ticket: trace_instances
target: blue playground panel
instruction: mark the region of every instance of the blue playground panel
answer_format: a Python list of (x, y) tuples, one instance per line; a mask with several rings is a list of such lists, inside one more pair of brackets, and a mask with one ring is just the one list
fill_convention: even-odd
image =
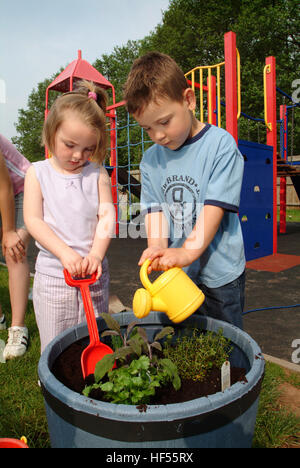
[(243, 235), (245, 248), (245, 253), (247, 261), (273, 254), (273, 147), (243, 140), (239, 140), (238, 144), (239, 149), (245, 160), (245, 165), (239, 212)]

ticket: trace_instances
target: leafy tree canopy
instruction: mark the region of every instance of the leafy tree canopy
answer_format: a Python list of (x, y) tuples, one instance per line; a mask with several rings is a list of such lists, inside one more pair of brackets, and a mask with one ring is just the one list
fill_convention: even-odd
[[(263, 69), (266, 57), (272, 55), (276, 57), (277, 86), (288, 94), (293, 94), (292, 82), (300, 77), (299, 47), (300, 43), (300, 13), (298, 0), (229, 0), (225, 1), (205, 0), (170, 0), (169, 7), (163, 14), (162, 22), (158, 24), (154, 31), (140, 41), (129, 41), (126, 45), (114, 48), (112, 54), (104, 54), (92, 64), (115, 86), (117, 102), (122, 99), (122, 88), (133, 60), (149, 50), (158, 50), (172, 56), (185, 72), (199, 65), (211, 65), (224, 60), (224, 33), (231, 30), (237, 33), (237, 45), (241, 58), (242, 90), (242, 111), (255, 117), (263, 117)], [(46, 86), (52, 81), (53, 77), (37, 85), (37, 89), (33, 90), (28, 99), (28, 109), (19, 109), (19, 118), (16, 128), (19, 135), (14, 140), (21, 151), (31, 160), (41, 159), (43, 151), (40, 147), (40, 137), (44, 114), (44, 103)], [(300, 113), (298, 107), (295, 111), (294, 143), (293, 154), (300, 154)], [(241, 119), (240, 128), (248, 131), (248, 137), (256, 141), (258, 124)], [(278, 93), (278, 106), (283, 103), (291, 104)], [(263, 124), (260, 132), (265, 133)]]

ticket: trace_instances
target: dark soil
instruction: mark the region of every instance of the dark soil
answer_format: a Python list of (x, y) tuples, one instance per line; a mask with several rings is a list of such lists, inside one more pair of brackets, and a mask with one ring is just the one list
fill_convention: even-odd
[[(191, 380), (181, 380), (181, 388), (177, 391), (173, 388), (172, 384), (157, 389), (156, 394), (150, 404), (165, 404), (178, 403), (213, 394), (217, 392), (221, 391), (221, 385), (220, 370), (214, 368), (205, 381), (199, 382)], [(86, 380), (83, 379), (81, 368), (81, 355), (83, 350), (87, 345), (85, 339), (74, 343), (63, 352), (55, 361), (52, 370), (54, 376), (66, 386), (77, 393), (81, 393), (85, 386), (94, 383), (94, 379), (93, 375), (88, 376)], [(245, 375), (245, 368), (231, 367), (231, 385), (239, 381), (247, 382)], [(102, 390), (93, 390), (90, 397), (96, 400), (104, 400)], [(139, 406), (140, 411), (144, 411), (144, 405)]]

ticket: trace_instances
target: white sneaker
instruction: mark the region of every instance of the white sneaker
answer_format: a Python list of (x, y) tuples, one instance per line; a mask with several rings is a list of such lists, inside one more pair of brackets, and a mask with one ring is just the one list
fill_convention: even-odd
[(2, 330), (6, 329), (6, 321), (4, 313), (0, 319), (0, 330)]
[(21, 327), (15, 326), (8, 329), (8, 338), (7, 343), (3, 352), (3, 355), (6, 360), (11, 359), (22, 356), (26, 352), (28, 344), (28, 331), (27, 327)]

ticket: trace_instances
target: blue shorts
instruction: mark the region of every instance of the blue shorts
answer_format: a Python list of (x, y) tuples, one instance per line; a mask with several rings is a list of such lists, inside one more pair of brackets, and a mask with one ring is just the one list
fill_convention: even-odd
[(210, 317), (230, 323), (242, 329), (243, 329), (243, 324), (242, 315), (244, 307), (245, 291), (245, 270), (237, 279), (223, 286), (216, 288), (209, 288), (203, 284), (198, 284), (198, 286), (203, 292), (205, 296), (205, 300), (203, 304), (197, 312)]
[[(27, 230), (24, 223), (23, 212), (23, 206), (24, 194), (25, 193), (21, 192), (15, 196), (15, 223), (16, 229), (22, 229)], [(2, 219), (0, 215), (0, 228), (2, 228)]]

